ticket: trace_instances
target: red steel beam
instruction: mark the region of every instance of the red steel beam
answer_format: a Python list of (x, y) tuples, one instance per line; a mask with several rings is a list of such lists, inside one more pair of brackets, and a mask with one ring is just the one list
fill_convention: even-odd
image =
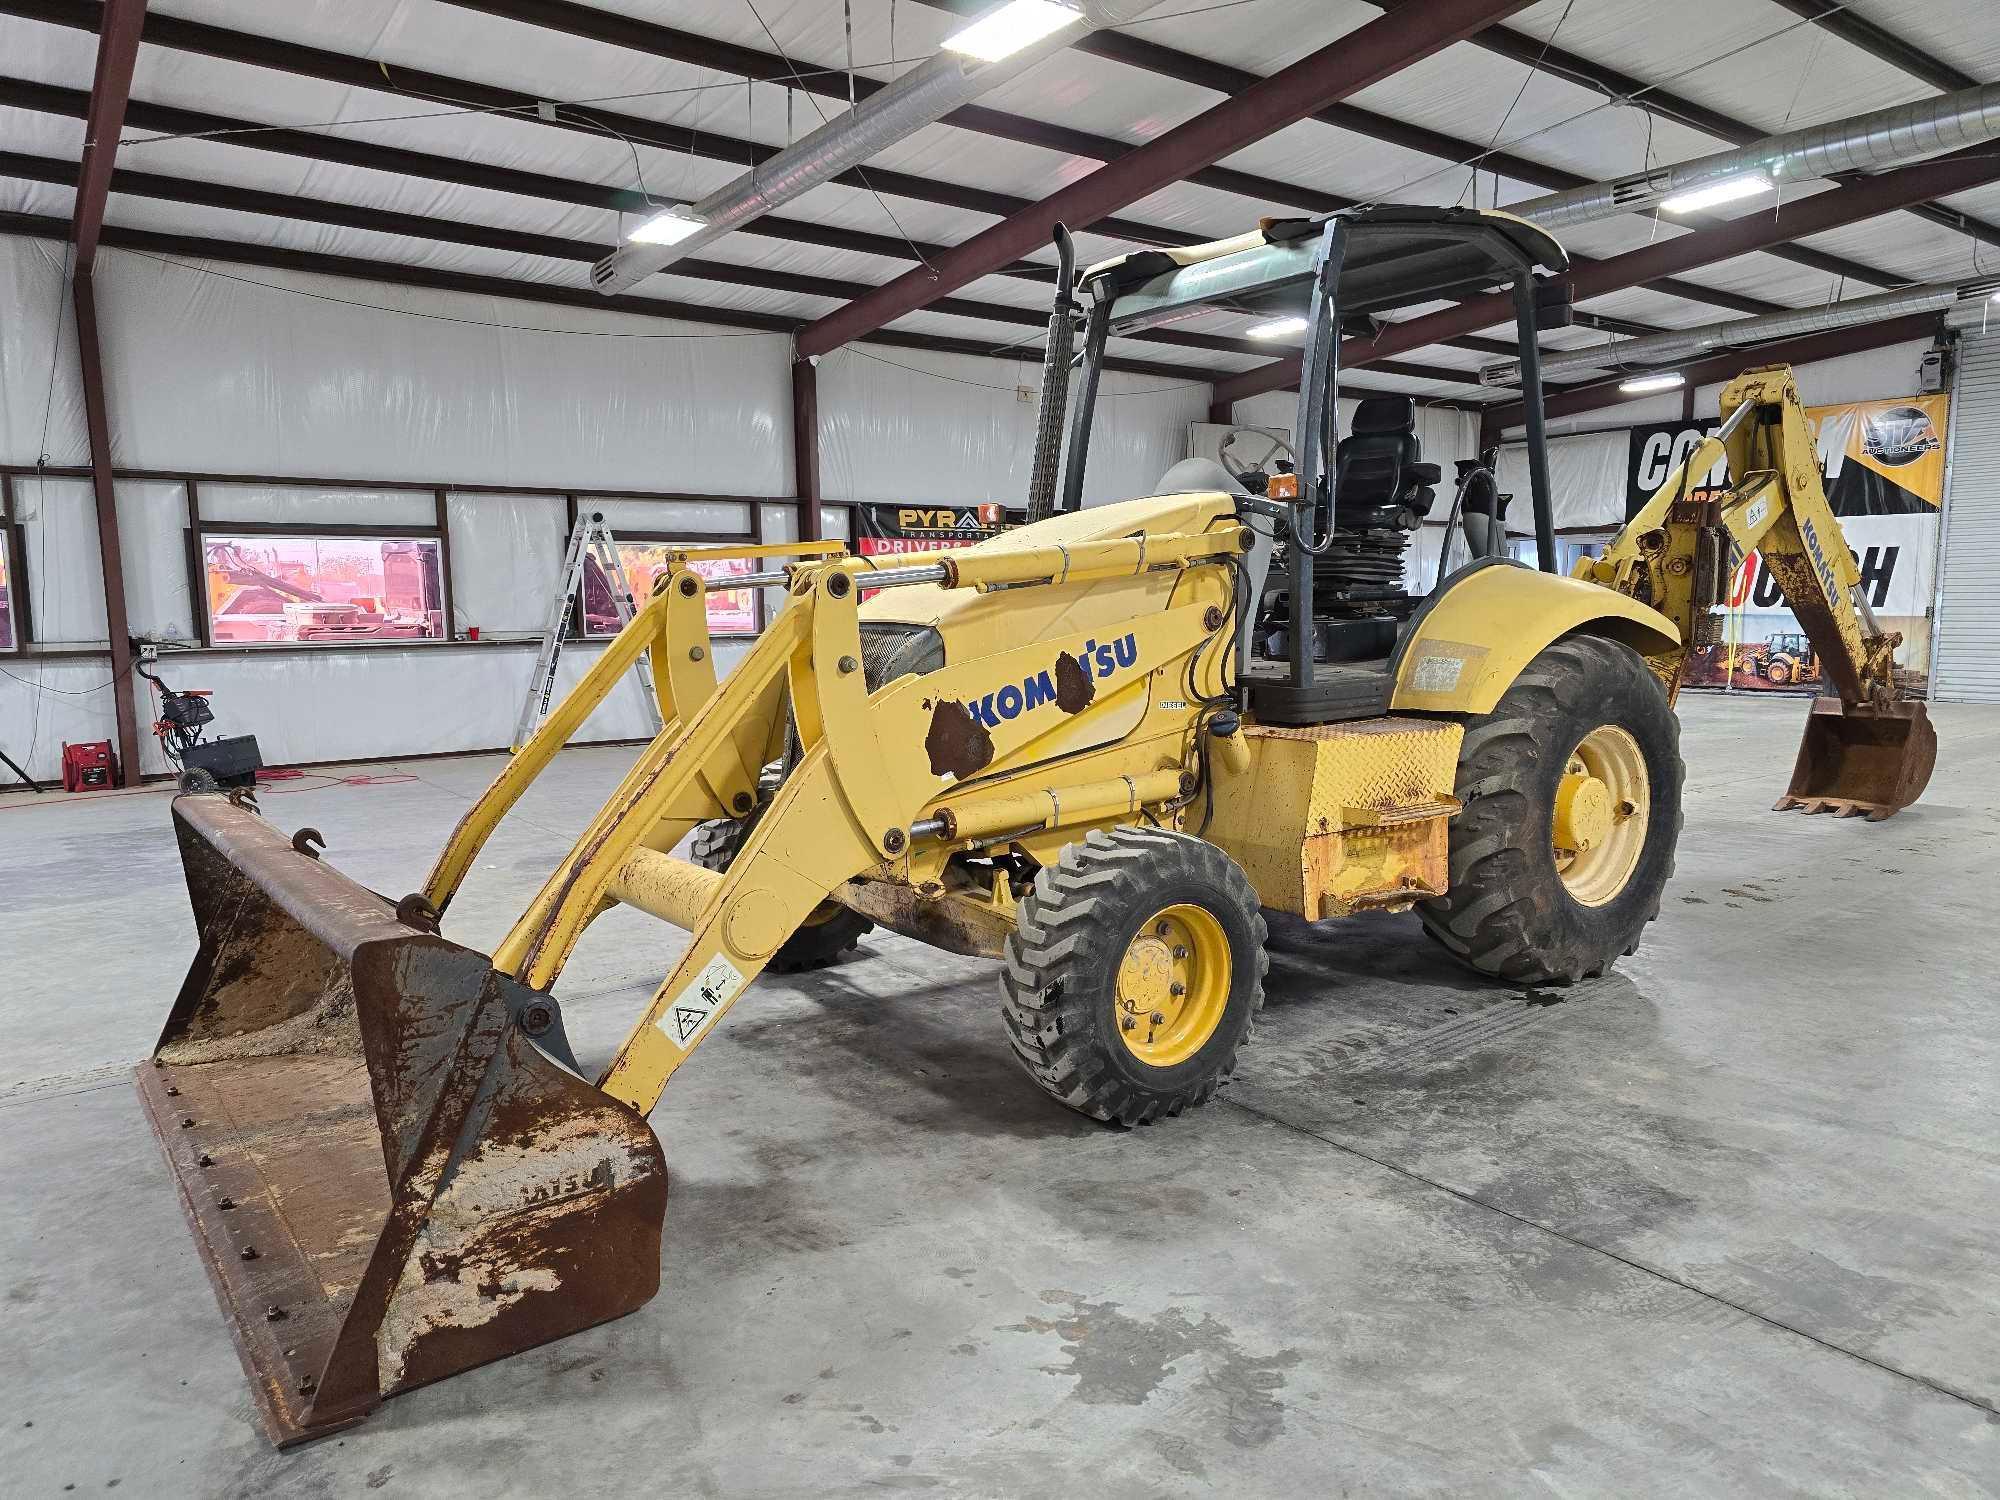
[(99, 344), (93, 278), (79, 274), (71, 280), (106, 611), (119, 761), (119, 785), (136, 785), (139, 779), (139, 745), (133, 695), (131, 646)]
[[(1866, 351), (1933, 335), (1940, 325), (1941, 313), (1927, 312), (1794, 338), (1749, 349), (1727, 350), (1697, 362), (1678, 367), (1685, 378), (1690, 401), (1697, 386), (1726, 382), (1746, 370), (1778, 363), (1801, 365)], [(1642, 399), (1619, 391), (1619, 382), (1632, 378), (1630, 371), (1590, 385), (1575, 387), (1547, 397), (1543, 405), (1548, 419), (1565, 418)], [(1518, 425), (1526, 419), (1520, 402), (1490, 408), (1486, 421), (1497, 429)]]
[[(2000, 181), (2000, 158), (1984, 147), (1974, 147), (1938, 160), (1877, 175), (1766, 211), (1747, 214), (1715, 228), (1661, 241), (1627, 253), (1574, 267), (1566, 276), (1574, 299), (1580, 302), (1758, 251), (1789, 239), (1824, 232), (1926, 201)], [(1511, 296), (1503, 292), (1477, 297), (1437, 312), (1386, 326), (1375, 338), (1344, 340), (1339, 351), (1339, 368), (1363, 367), (1395, 355), (1512, 320)], [(1301, 356), (1295, 354), (1218, 382), (1213, 398), (1219, 405), (1297, 384)]]
[(119, 765), (119, 785), (135, 785), (139, 778), (139, 746), (131, 680), (133, 666), (104, 383), (92, 277), (145, 14), (145, 0), (106, 0), (100, 19), (97, 58), (88, 108), (70, 235), (74, 248), (71, 283), (105, 602)]
[(1056, 222), (1082, 229), (1159, 190), (1526, 7), (1530, 0), (1430, 0), (1419, 15), (1378, 18), (1053, 194), (1018, 211), (938, 258), (803, 328), (797, 345), (802, 354), (825, 353), (924, 306), (1048, 243)]
[(794, 476), (794, 493), (798, 502), (798, 539), (805, 542), (821, 539), (821, 487), (818, 430), (818, 399), (815, 363), (808, 358), (794, 358), (791, 367), (792, 417)]
[(88, 276), (93, 269), (119, 137), (122, 132), (145, 12), (145, 0), (107, 0), (102, 9), (95, 74), (86, 119), (86, 131), (74, 209), (72, 238), (76, 248), (75, 275)]

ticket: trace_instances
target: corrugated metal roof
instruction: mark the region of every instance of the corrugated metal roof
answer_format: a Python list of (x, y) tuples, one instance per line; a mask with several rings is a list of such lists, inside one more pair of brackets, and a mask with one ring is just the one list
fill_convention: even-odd
[[(325, 81), (156, 45), (141, 47), (133, 99), (443, 159), (537, 174), (561, 183), (680, 201), (712, 192), (743, 169), (717, 138), (780, 146), (842, 111), (843, 102), (433, 0), (155, 0), (151, 12), (364, 59), (383, 73), (381, 89)], [(1540, 0), (1508, 22), (1513, 30), (1768, 132), (1932, 95), (1931, 86), (1767, 0)], [(1405, 125), (1512, 152), (1555, 171), (1593, 180), (1717, 150), (1723, 138), (1466, 41), (1372, 85), (1347, 102)], [(257, 132), (164, 140), (134, 121), (118, 158), (121, 169), (609, 247), (621, 232), (616, 211), (541, 192), (514, 192), (287, 154)], [(1372, 201), (1508, 203), (1546, 188), (1471, 170), (1461, 156), (1427, 153), (1307, 119), (1239, 151), (1220, 164), (1322, 194)], [(580, 288), (583, 261), (119, 193), (109, 205), (110, 224)], [(1135, 147), (1219, 102), (1221, 94), (1072, 48), (996, 90), (981, 105)], [(1178, 2), (1127, 29), (1148, 41), (1265, 76), (1382, 14), (1364, 0), (1243, 0), (1227, 5)], [(837, 71), (850, 57), (843, 6), (814, 0), (589, 0), (597, 9)], [(937, 184), (1034, 199), (1096, 170), (1096, 160), (941, 124), (915, 131), (871, 164)], [(397, 92), (399, 73), (414, 69), (702, 132), (723, 160)], [(2000, 269), (2000, 251), (1952, 229), (1900, 213), (1813, 236), (1805, 244), (1903, 278), (1933, 279)], [(904, 243), (954, 245), (995, 222), (990, 212), (832, 184), (785, 206), (784, 218)], [(1978, 78), (2000, 74), (2000, 35), (1991, 0), (1857, 0), (1847, 7)], [(916, 251), (890, 255), (738, 233), (703, 251), (700, 259), (743, 270), (878, 285), (916, 265)], [(924, 0), (852, 0), (852, 56), (863, 76), (885, 81), (929, 56), (960, 19)], [(86, 91), (96, 40), (83, 30), (0, 15), (0, 74)], [(1186, 236), (1219, 237), (1290, 206), (1183, 181), (1147, 196), (1119, 216)], [(1697, 269), (1687, 282), (1789, 305), (1808, 306), (1840, 291), (1838, 276), (1760, 253)], [(681, 272), (648, 280), (640, 296), (809, 320), (837, 305), (830, 296), (705, 280)], [(74, 163), (83, 128), (75, 116), (0, 106), (0, 136), (11, 151)], [(1713, 304), (1639, 287), (1584, 303), (1585, 309), (1667, 328), (1730, 315)], [(1612, 256), (1686, 229), (1630, 215), (1570, 231), (1564, 239), (1577, 254)], [(1000, 345), (1034, 337), (1023, 323), (922, 311), (895, 327)], [(0, 210), (51, 217), (69, 214), (68, 187), (0, 175)], [(1045, 282), (988, 275), (955, 295), (1018, 313), (1046, 306)], [(1253, 356), (1117, 340), (1130, 357), (1221, 372), (1254, 365)], [(1408, 361), (1471, 372), (1492, 356), (1448, 347), (1414, 352)], [(1464, 398), (1475, 389), (1356, 371), (1353, 380)], [(2000, 219), (2000, 185), (1958, 196), (1951, 207)], [(1078, 242), (1086, 261), (1129, 248), (1124, 240), (1086, 232)], [(1240, 337), (1242, 320), (1213, 314), (1186, 327)], [(1551, 347), (1578, 347), (1605, 335), (1582, 328), (1548, 335)]]

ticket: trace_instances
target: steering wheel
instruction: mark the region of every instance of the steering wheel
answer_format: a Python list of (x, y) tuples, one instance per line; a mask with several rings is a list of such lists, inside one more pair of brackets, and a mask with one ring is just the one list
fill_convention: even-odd
[[(1263, 494), (1271, 476), (1270, 467), (1277, 460), (1285, 465), (1283, 472), (1290, 472), (1296, 469), (1296, 452), (1286, 438), (1256, 428), (1235, 428), (1225, 435), (1218, 451), (1218, 457), (1224, 468), (1252, 493)], [(1261, 455), (1253, 461), (1246, 462), (1234, 456), (1240, 441), (1245, 448), (1262, 445)]]

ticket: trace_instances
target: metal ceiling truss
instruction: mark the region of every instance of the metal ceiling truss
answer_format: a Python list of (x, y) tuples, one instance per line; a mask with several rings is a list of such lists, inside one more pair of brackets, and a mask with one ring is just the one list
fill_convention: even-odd
[[(513, 119), (605, 138), (608, 130), (651, 146), (733, 164), (766, 160), (778, 149), (606, 110), (557, 106), (552, 120), (537, 112), (535, 96), (431, 72), (402, 68), (169, 16), (148, 16), (144, 43), (358, 88), (505, 112)], [(345, 141), (204, 112), (134, 102), (132, 124), (166, 134), (225, 132), (228, 144), (625, 213), (646, 213), (657, 207), (638, 192), (355, 141)], [(743, 226), (744, 234), (906, 260), (932, 260), (948, 248), (773, 215)], [(869, 168), (866, 183), (886, 194), (1003, 216), (1032, 201)], [(0, 77), (0, 103), (65, 114), (80, 112), (85, 96), (79, 91)], [(93, 24), (97, 0), (0, 0), (0, 12), (76, 28)], [(1203, 236), (1115, 217), (1099, 221), (1095, 232), (1147, 245), (1197, 243)], [(1292, 195), (1295, 206), (1329, 212), (1354, 200), (1288, 185), (1269, 184)], [(1770, 311), (1776, 306), (1689, 288), (1688, 295), (1739, 311)], [(689, 34), (615, 17), (653, 41), (657, 50)], [(690, 44), (687, 61), (718, 56), (744, 61), (728, 43)], [(1023, 260), (1001, 274), (1050, 281), (1053, 269)], [(1097, 143), (1095, 149), (1123, 153), (1128, 147), (1079, 131), (1065, 136)], [(1451, 342), (1480, 353), (1504, 352), (1468, 339)]]
[[(1662, 241), (1594, 263), (1573, 266), (1564, 276), (1578, 302), (1762, 250), (1782, 235), (1821, 233), (1893, 211), (1910, 203), (1959, 193), (2000, 181), (2000, 155), (1981, 146), (1928, 162), (1878, 174), (1785, 205), (1782, 213), (1760, 212), (1736, 219), (1724, 226)], [(1511, 318), (1511, 305), (1505, 294), (1491, 294), (1387, 327), (1374, 340), (1345, 340), (1340, 351), (1341, 368), (1358, 367)], [(1298, 357), (1294, 355), (1218, 383), (1214, 399), (1220, 403), (1290, 386), (1298, 379)]]
[[(1457, 163), (1477, 161), (1479, 169), (1557, 192), (1590, 185), (1593, 179), (1509, 152), (1491, 151), (1477, 143), (1404, 123), (1377, 113), (1345, 104), (1335, 104), (1314, 112), (1310, 118), (1360, 136)], [(1074, 49), (1185, 84), (1232, 96), (1260, 82), (1258, 74), (1152, 42), (1132, 33), (1099, 30), (1079, 40)], [(1797, 244), (1774, 248), (1771, 254), (1803, 266), (1885, 288), (1906, 284), (1910, 278)], [(958, 15), (976, 15), (990, 0), (918, 0), (923, 4)], [(1686, 283), (1671, 289), (1675, 294), (1698, 302), (1712, 299), (1707, 289)], [(1701, 215), (1687, 215), (1680, 221), (1695, 227), (1720, 221)]]

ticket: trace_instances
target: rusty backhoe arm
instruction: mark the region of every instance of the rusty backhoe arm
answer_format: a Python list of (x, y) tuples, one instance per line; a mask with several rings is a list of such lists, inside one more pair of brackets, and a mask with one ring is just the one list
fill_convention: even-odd
[[(1885, 818), (1916, 800), (1928, 781), (1935, 758), (1935, 736), (1923, 704), (1897, 699), (1892, 658), (1902, 636), (1879, 629), (1861, 593), (1859, 571), (1823, 488), (1812, 431), (1788, 366), (1746, 372), (1722, 390), (1720, 430), (1701, 442), (1598, 557), (1580, 562), (1575, 573), (1657, 608), (1680, 627), (1680, 653), (1652, 661), (1673, 692), (1678, 689), (1689, 652), (1715, 643), (1729, 583), (1744, 556), (1759, 552), (1816, 653), (1835, 695), (1815, 701), (1790, 786), (1777, 808)], [(1695, 491), (1698, 479), (1726, 461), (1730, 484), (1719, 494)]]

